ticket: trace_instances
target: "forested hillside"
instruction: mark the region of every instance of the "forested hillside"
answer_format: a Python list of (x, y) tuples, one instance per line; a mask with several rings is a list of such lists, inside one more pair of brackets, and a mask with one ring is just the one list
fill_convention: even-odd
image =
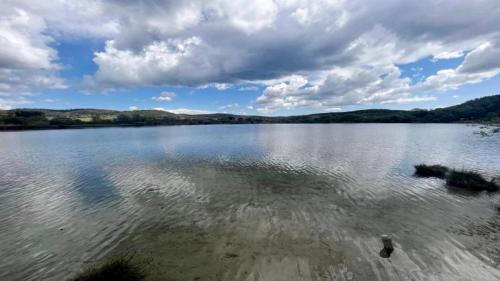
[(440, 123), (463, 122), (485, 122), (500, 123), (500, 95), (495, 95), (472, 100), (462, 104), (445, 108), (430, 110), (413, 110), (409, 111), (377, 109), (335, 113), (326, 113), (284, 117), (273, 117), (219, 114), (192, 115), (174, 114), (169, 112), (153, 110), (119, 111), (94, 109), (51, 110), (45, 109), (17, 109), (0, 111), (0, 129), (7, 130), (26, 129), (63, 128), (121, 126), (141, 126), (195, 124), (234, 124), (257, 123)]

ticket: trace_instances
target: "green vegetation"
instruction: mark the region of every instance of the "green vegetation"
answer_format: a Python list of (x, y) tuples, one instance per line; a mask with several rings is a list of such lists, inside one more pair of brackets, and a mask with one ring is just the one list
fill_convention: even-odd
[(429, 166), (424, 164), (420, 164), (415, 166), (416, 172), (415, 170), (415, 175), (422, 177), (435, 177), (443, 179), (445, 178), (449, 170), (447, 167), (440, 165), (433, 165)]
[(486, 123), (480, 126), (479, 131), (475, 131), (474, 133), (482, 136), (485, 137), (491, 136), (495, 134), (500, 133), (500, 120), (495, 119), (494, 121)]
[(301, 123), (440, 123), (463, 122), (492, 122), (500, 119), (500, 95), (495, 95), (472, 100), (462, 104), (450, 107), (431, 110), (424, 110), (418, 109), (409, 111), (395, 110), (366, 110), (349, 112), (316, 114), (303, 116), (295, 116), (289, 117), (290, 120)]
[(416, 170), (415, 175), (423, 177), (434, 177), (444, 179), (446, 179), (446, 184), (453, 187), (464, 188), (473, 191), (482, 191), (486, 190), (491, 192), (498, 191), (500, 188), (495, 179), (488, 181), (480, 174), (472, 171), (458, 170), (453, 170), (441, 165), (429, 165), (422, 164), (414, 166)]
[(140, 281), (144, 280), (144, 276), (137, 266), (131, 263), (129, 259), (121, 258), (119, 259), (111, 260), (99, 267), (93, 267), (85, 270), (79, 274), (76, 278), (72, 279), (72, 281)]
[[(197, 124), (240, 124), (263, 123), (434, 123), (471, 122), (489, 124), (500, 124), (500, 95), (478, 98), (456, 106), (431, 110), (416, 109), (411, 111), (378, 109), (336, 113), (328, 113), (283, 117), (245, 116), (226, 114), (211, 114), (197, 115), (175, 114), (169, 112), (153, 110), (123, 111), (88, 109), (54, 110), (40, 109), (19, 109), (4, 111), (0, 110), (0, 130), (63, 128), (122, 126), (184, 125)], [(490, 133), (499, 132), (498, 127), (494, 127)]]

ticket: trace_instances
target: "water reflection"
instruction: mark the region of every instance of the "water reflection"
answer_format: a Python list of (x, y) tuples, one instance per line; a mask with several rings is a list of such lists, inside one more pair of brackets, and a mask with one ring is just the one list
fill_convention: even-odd
[[(0, 280), (62, 280), (87, 264), (121, 252), (133, 252), (138, 262), (144, 263), (154, 278), (218, 280), (497, 280), (500, 276), (500, 217), (493, 204), (500, 199), (497, 195), (479, 194), (472, 196), (447, 189), (441, 180), (414, 178), (412, 165), (423, 162), (474, 168), (491, 177), (500, 171), (500, 137), (480, 138), (471, 134), (473, 128), (461, 125), (286, 125), (188, 126), (145, 128), (126, 128), (2, 133), (0, 140), (0, 246), (3, 255), (0, 265)], [(396, 250), (388, 260), (379, 258), (380, 235), (385, 233), (393, 237)]]

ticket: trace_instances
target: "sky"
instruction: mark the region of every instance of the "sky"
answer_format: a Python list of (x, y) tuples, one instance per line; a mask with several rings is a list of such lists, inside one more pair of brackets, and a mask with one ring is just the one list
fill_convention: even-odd
[(0, 109), (25, 108), (97, 108), (123, 110), (155, 109), (194, 114), (219, 112), (254, 115), (290, 115), (375, 108), (404, 109), (423, 108), (428, 109), (453, 105), (478, 97), (500, 94), (500, 3), (496, 0), (457, 1), (453, 0), (383, 0), (317, 0), (313, 1), (291, 0), (136, 0), (58, 0), (44, 1), (22, 0), (1, 0), (0, 5)]

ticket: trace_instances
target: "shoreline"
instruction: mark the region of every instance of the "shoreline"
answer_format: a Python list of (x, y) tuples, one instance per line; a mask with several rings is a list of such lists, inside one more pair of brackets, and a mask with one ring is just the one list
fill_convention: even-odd
[(99, 124), (79, 125), (59, 126), (37, 127), (22, 127), (6, 126), (4, 127), (0, 126), (0, 132), (11, 132), (32, 131), (55, 130), (84, 129), (109, 128), (129, 128), (133, 127), (137, 128), (148, 127), (159, 127), (182, 126), (195, 126), (218, 125), (279, 125), (296, 124), (294, 125), (303, 124), (320, 124), (324, 125), (331, 124), (457, 124), (479, 126), (485, 126), (500, 127), (500, 124), (494, 124), (479, 121), (475, 122), (317, 122), (313, 123), (309, 122), (258, 122), (250, 123), (252, 122), (232, 123), (190, 123), (168, 124), (148, 124), (144, 125), (130, 124)]
[(351, 111), (318, 113), (303, 115), (275, 116), (243, 115), (220, 113), (193, 115), (185, 114), (177, 114), (165, 111), (153, 110), (143, 110), (123, 111), (100, 109), (72, 109), (64, 110), (42, 109), (22, 109), (0, 110), (0, 131), (38, 130), (43, 129), (69, 129), (115, 127), (132, 127), (155, 126), (231, 124), (370, 124), (389, 123), (402, 124), (424, 123), (422, 124), (451, 123), (480, 124), (487, 126), (495, 126), (500, 123), (500, 95), (494, 95), (468, 101), (458, 105), (433, 109), (394, 110), (390, 109), (368, 109)]

